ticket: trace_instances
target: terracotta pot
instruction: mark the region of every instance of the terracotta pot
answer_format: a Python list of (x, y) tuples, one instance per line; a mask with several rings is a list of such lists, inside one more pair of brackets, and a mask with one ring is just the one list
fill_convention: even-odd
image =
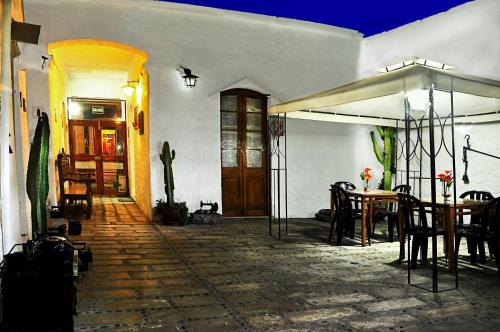
[(177, 208), (162, 208), (160, 209), (161, 221), (167, 224), (181, 224), (182, 222), (179, 215), (179, 209)]

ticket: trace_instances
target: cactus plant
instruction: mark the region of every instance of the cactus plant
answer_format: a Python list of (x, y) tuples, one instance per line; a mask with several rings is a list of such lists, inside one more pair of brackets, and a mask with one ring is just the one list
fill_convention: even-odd
[(33, 235), (46, 233), (47, 229), (47, 220), (46, 201), (49, 189), (48, 176), (48, 167), (49, 139), (50, 133), (49, 120), (47, 115), (44, 111), (39, 117), (33, 141), (30, 150), (27, 174), (27, 182), (26, 184), (28, 197), (31, 202), (32, 231)]
[(377, 126), (376, 128), (380, 138), (383, 142), (384, 151), (382, 152), (380, 148), (377, 140), (373, 131), (370, 132), (374, 152), (378, 161), (382, 164), (384, 168), (383, 181), (383, 190), (391, 190), (392, 186), (392, 175), (394, 167), (393, 166), (395, 161), (394, 146), (395, 148), (394, 128), (388, 127)]
[(167, 206), (173, 209), (174, 205), (174, 181), (172, 167), (172, 162), (175, 158), (175, 150), (170, 150), (169, 144), (166, 140), (163, 144), (162, 151), (160, 154), (160, 158), (163, 164), (164, 170), (164, 175), (165, 191), (167, 198)]

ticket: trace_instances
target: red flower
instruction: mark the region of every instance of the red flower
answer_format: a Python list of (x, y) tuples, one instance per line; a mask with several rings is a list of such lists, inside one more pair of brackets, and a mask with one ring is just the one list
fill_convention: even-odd
[(371, 171), (371, 168), (366, 168), (365, 167), (364, 172), (368, 172)]

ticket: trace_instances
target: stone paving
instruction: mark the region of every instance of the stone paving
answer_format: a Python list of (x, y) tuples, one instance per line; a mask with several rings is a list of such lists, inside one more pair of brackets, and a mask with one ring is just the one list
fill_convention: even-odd
[[(406, 264), (397, 265), (398, 243), (388, 243), (380, 233), (369, 247), (361, 248), (358, 241), (346, 241), (342, 247), (326, 244), (329, 225), (311, 220), (291, 220), (289, 226), (289, 234), (280, 240), (268, 235), (267, 219), (225, 219), (217, 225), (166, 226), (149, 222), (134, 203), (119, 203), (115, 200), (97, 200), (93, 218), (84, 224), (83, 234), (75, 238), (86, 241), (92, 248), (95, 259), (89, 271), (82, 274), (78, 283), (78, 313), (75, 324), (76, 331), (354, 331), (362, 330), (397, 331), (500, 331), (500, 280), (490, 261), (487, 266), (470, 267), (465, 256), (460, 259), (460, 289), (435, 294), (407, 284)], [(412, 276), (412, 282), (431, 288), (429, 268), (419, 266)], [(453, 275), (440, 269), (441, 289), (454, 287)], [(384, 224), (377, 227), (384, 232)], [(442, 258), (439, 263), (444, 267), (445, 262)]]

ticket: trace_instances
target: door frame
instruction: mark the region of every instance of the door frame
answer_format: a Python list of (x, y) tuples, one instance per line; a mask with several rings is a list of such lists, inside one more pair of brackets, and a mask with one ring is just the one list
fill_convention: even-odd
[[(104, 189), (103, 170), (103, 161), (122, 161), (124, 166), (123, 171), (126, 175), (127, 197), (129, 194), (129, 182), (128, 161), (127, 128), (126, 121), (118, 121), (107, 119), (93, 119), (91, 120), (68, 120), (69, 149), (71, 169), (75, 171), (75, 158), (79, 161), (95, 161), (96, 165), (96, 194), (105, 195), (114, 195), (114, 193), (108, 192)], [(123, 127), (125, 136), (123, 144), (124, 144), (124, 155), (118, 158), (116, 157), (102, 156), (101, 128), (103, 124), (117, 128), (119, 125)], [(74, 147), (75, 140), (73, 127), (76, 125), (85, 126), (90, 126), (94, 127), (94, 153), (93, 157), (89, 156), (75, 155), (72, 148)], [(119, 196), (117, 192), (116, 196)]]
[[(223, 96), (232, 95), (238, 97), (237, 121), (238, 157), (239, 166), (238, 171), (234, 171), (233, 175), (239, 175), (240, 181), (240, 211), (236, 216), (231, 212), (229, 216), (224, 210), (224, 204), (222, 204), (222, 213), (226, 216), (242, 217), (251, 216), (268, 216), (270, 212), (269, 209), (270, 185), (269, 178), (269, 164), (270, 166), (269, 153), (268, 120), (267, 115), (268, 95), (253, 90), (241, 88), (234, 88), (220, 92), (219, 117), (220, 115), (219, 127), (220, 142), (222, 142), (222, 117), (220, 116), (222, 101)], [(246, 130), (246, 97), (259, 98), (262, 100), (261, 126), (263, 153), (262, 167), (264, 179), (264, 187), (265, 203), (263, 208), (265, 211), (264, 215), (248, 214), (247, 203), (245, 198), (246, 192), (246, 182), (247, 172), (252, 174), (252, 168), (246, 168)], [(221, 194), (224, 195), (223, 181), (224, 177), (224, 172), (231, 172), (228, 167), (223, 167), (222, 162), (222, 146), (220, 146), (221, 168)]]

